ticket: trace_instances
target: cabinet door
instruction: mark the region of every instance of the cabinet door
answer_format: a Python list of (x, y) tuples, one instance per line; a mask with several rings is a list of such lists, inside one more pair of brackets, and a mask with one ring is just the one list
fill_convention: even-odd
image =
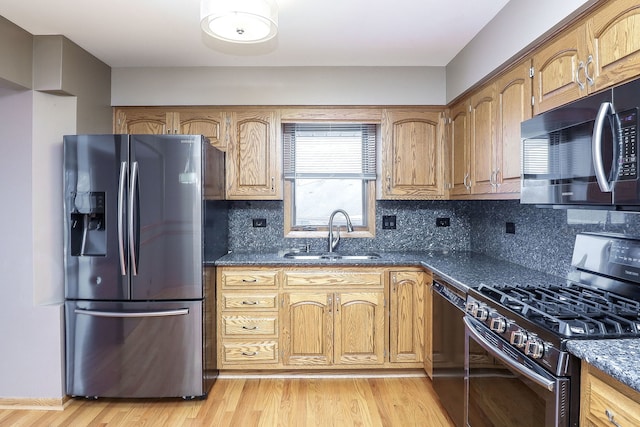
[(521, 159), (520, 151), (521, 141), (520, 133), (522, 121), (531, 118), (532, 114), (531, 95), (531, 80), (529, 76), (530, 62), (526, 61), (514, 68), (498, 79), (496, 83), (497, 103), (496, 109), (497, 117), (496, 165), (494, 174), (496, 187), (496, 192), (503, 194), (511, 193), (517, 196), (520, 191)]
[(448, 193), (452, 196), (469, 195), (471, 186), (470, 163), (470, 138), (469, 119), (470, 105), (468, 99), (453, 106), (450, 111), (449, 139), (450, 149), (450, 155), (449, 159), (451, 167), (450, 174), (451, 186)]
[(382, 181), (379, 187), (379, 199), (422, 199), (439, 198), (444, 195), (442, 161), (442, 138), (441, 113), (436, 112), (384, 110), (382, 124)]
[(472, 96), (471, 101), (470, 124), (472, 155), (471, 167), (472, 185), (472, 194), (481, 194), (493, 192), (493, 185), (495, 177), (493, 163), (494, 165), (494, 145), (496, 137), (495, 130), (495, 85), (491, 84), (478, 92)]
[(281, 158), (282, 146), (280, 135), (279, 117), (277, 111), (243, 111), (231, 113), (227, 151), (227, 198), (241, 200), (245, 199), (282, 200), (282, 162)]
[(585, 42), (584, 27), (576, 26), (537, 50), (532, 59), (534, 71), (533, 91), (535, 96), (534, 105), (534, 114), (538, 114), (577, 99), (587, 93), (586, 82), (586, 75), (581, 67), (580, 74), (581, 81), (578, 85), (578, 69), (582, 62), (583, 68), (587, 57), (582, 48)]
[(213, 109), (196, 109), (179, 110), (175, 116), (177, 124), (175, 133), (197, 135), (203, 135), (209, 139), (212, 146), (217, 148), (223, 151), (226, 150), (226, 139), (222, 137), (222, 131), (224, 124), (224, 114), (220, 111)]
[(404, 272), (391, 272), (391, 297), (390, 348), (390, 362), (423, 362), (424, 346), (424, 306), (425, 276), (423, 272), (408, 271)]
[(284, 294), (284, 300), (280, 318), (283, 324), (282, 338), (283, 348), (283, 360), (285, 365), (330, 365), (333, 361), (333, 294), (325, 292), (317, 293), (296, 293), (290, 292)]
[(584, 59), (589, 62), (587, 70), (590, 78), (590, 88), (593, 92), (640, 75), (640, 4), (635, 0), (617, 0), (608, 2), (600, 9), (594, 15), (587, 23), (587, 48), (592, 60)]
[(174, 113), (169, 111), (151, 108), (141, 108), (139, 109), (118, 109), (115, 111), (114, 132), (118, 134), (166, 134), (171, 133), (174, 117)]
[(384, 291), (375, 292), (343, 292), (335, 294), (335, 323), (334, 332), (335, 364), (384, 364), (384, 330)]

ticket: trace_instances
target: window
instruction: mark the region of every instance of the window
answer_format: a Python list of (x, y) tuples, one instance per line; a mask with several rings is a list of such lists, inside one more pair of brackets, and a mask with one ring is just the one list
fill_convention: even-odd
[[(377, 124), (293, 123), (283, 125), (285, 195), (285, 235), (292, 237), (325, 237), (330, 214), (337, 209), (343, 209), (348, 213), (356, 231), (349, 235), (355, 237), (373, 237), (375, 228), (375, 196)], [(345, 218), (338, 214), (334, 219), (334, 224), (345, 225)]]

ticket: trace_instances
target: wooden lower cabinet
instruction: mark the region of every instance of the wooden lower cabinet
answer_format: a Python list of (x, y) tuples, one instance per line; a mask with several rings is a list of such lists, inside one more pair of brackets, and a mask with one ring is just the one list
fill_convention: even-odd
[(404, 362), (422, 363), (424, 359), (424, 324), (425, 284), (429, 275), (421, 270), (391, 271), (390, 276), (390, 361), (395, 363)]
[(584, 361), (582, 363), (581, 386), (580, 426), (588, 427), (605, 426), (640, 426), (640, 392), (630, 388)]
[(384, 311), (384, 291), (381, 289), (372, 291), (334, 292), (326, 290), (322, 292), (287, 292), (283, 294), (284, 303), (281, 310), (283, 322), (283, 364), (288, 365), (357, 365), (361, 364), (380, 365), (384, 363), (384, 328), (385, 324)]
[(422, 368), (424, 356), (424, 298), (431, 275), (419, 268), (349, 267), (287, 267), (218, 267), (217, 274), (218, 369), (227, 370), (312, 369)]

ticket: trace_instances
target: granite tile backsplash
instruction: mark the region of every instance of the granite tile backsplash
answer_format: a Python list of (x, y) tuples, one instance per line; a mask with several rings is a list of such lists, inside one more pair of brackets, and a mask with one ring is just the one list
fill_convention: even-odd
[[(640, 215), (636, 213), (582, 210), (562, 210), (539, 208), (529, 205), (521, 205), (518, 200), (500, 201), (376, 201), (376, 238), (341, 239), (338, 250), (351, 251), (409, 251), (432, 250), (470, 250), (558, 276), (565, 276), (570, 266), (572, 249), (576, 234), (583, 231), (610, 232), (640, 235)], [(271, 252), (308, 245), (314, 250), (326, 250), (327, 239), (286, 239), (283, 234), (283, 201), (244, 201), (231, 203), (229, 213), (229, 249), (236, 252)], [(382, 215), (397, 215), (397, 230), (381, 230)], [(252, 227), (252, 218), (266, 218), (266, 227)], [(450, 218), (450, 227), (436, 227), (436, 218)], [(509, 234), (504, 231), (506, 222), (515, 223), (515, 234)]]

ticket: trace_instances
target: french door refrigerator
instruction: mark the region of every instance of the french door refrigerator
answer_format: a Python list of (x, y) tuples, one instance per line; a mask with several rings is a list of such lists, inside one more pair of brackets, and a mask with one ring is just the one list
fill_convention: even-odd
[(203, 209), (202, 192), (205, 137), (190, 135), (75, 135), (64, 137), (65, 277), (66, 385), (68, 395), (92, 397), (186, 397), (204, 397), (216, 376), (211, 344), (205, 342), (204, 317), (214, 305), (213, 291), (208, 295), (203, 283), (203, 243), (202, 239)]

